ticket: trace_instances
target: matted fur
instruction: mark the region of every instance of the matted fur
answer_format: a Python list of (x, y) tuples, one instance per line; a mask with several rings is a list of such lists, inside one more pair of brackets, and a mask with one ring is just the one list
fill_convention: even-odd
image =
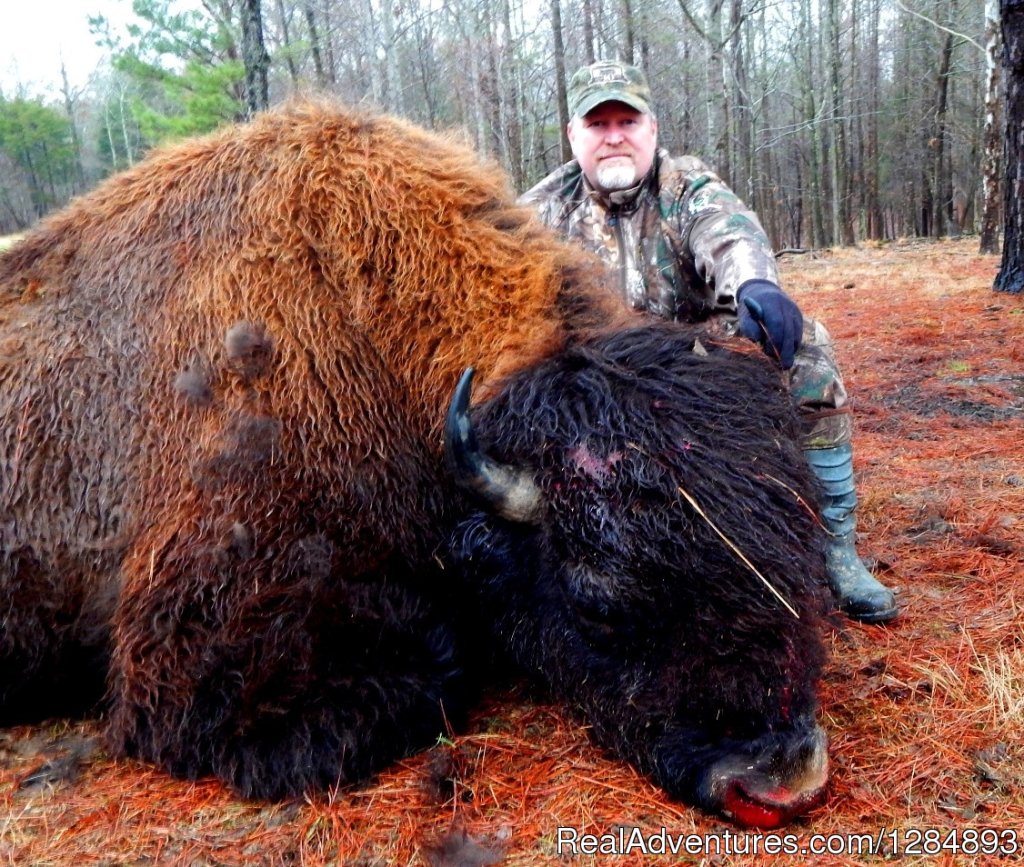
[[(482, 621), (502, 635), (519, 668), (535, 673), (565, 704), (582, 708), (597, 740), (633, 762), (678, 797), (713, 810), (723, 807), (710, 770), (741, 757), (746, 772), (769, 770), (784, 786), (793, 768), (804, 768), (820, 734), (816, 726), (816, 688), (824, 658), (820, 632), (826, 595), (820, 529), (811, 511), (816, 488), (800, 452), (798, 427), (783, 383), (761, 354), (743, 356), (709, 344), (710, 352), (692, 353), (693, 332), (668, 323), (587, 339), (511, 380), (499, 395), (478, 409), (477, 433), (492, 456), (514, 466), (528, 466), (542, 489), (545, 513), (536, 524), (513, 524), (480, 512), (460, 524), (454, 548), (456, 560), (481, 599)], [(783, 596), (798, 616), (781, 604), (764, 581)]]

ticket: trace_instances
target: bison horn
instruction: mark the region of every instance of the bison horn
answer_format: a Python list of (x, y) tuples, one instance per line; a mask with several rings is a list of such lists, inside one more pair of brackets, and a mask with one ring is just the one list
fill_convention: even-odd
[(524, 470), (496, 462), (480, 449), (469, 414), (469, 400), (474, 372), (473, 368), (466, 368), (455, 390), (447, 414), (445, 433), (445, 449), (450, 470), (459, 485), (475, 494), (490, 506), (494, 512), (511, 521), (532, 522), (538, 516), (542, 501), (540, 490), (531, 476)]

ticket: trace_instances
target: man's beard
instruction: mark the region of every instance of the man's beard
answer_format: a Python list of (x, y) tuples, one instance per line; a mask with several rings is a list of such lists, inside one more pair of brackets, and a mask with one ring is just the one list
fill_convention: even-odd
[(628, 189), (636, 183), (636, 171), (634, 166), (617, 164), (618, 165), (598, 166), (596, 173), (597, 186), (606, 191), (614, 191)]

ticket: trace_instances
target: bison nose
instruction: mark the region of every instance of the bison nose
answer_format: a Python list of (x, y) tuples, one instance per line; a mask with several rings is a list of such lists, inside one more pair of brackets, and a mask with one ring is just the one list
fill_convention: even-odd
[(816, 724), (809, 732), (780, 737), (752, 754), (731, 754), (715, 762), (705, 777), (705, 793), (714, 808), (741, 825), (765, 829), (776, 828), (789, 822), (820, 802), (824, 795), (828, 776), (827, 736)]

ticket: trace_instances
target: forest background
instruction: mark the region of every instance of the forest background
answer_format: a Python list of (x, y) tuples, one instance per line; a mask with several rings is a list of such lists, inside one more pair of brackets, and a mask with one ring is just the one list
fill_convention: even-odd
[(254, 68), (271, 105), (297, 94), (330, 93), (349, 103), (370, 104), (435, 129), (462, 128), (479, 150), (499, 160), (520, 192), (566, 159), (564, 82), (578, 66), (596, 59), (623, 59), (644, 67), (652, 83), (662, 142), (670, 151), (700, 154), (759, 213), (776, 248), (844, 246), (865, 240), (981, 233), (982, 250), (996, 252), (999, 220), (1002, 126), (999, 114), (998, 3), (975, 0), (262, 0), (133, 0), (134, 25), (118, 31), (101, 15), (89, 20), (95, 37), (109, 52), (85, 86), (73, 86), (64, 74), (59, 95), (42, 95), (19, 83), (0, 90), (0, 235), (21, 230), (114, 171), (131, 165), (158, 144), (245, 118), (251, 109)]

